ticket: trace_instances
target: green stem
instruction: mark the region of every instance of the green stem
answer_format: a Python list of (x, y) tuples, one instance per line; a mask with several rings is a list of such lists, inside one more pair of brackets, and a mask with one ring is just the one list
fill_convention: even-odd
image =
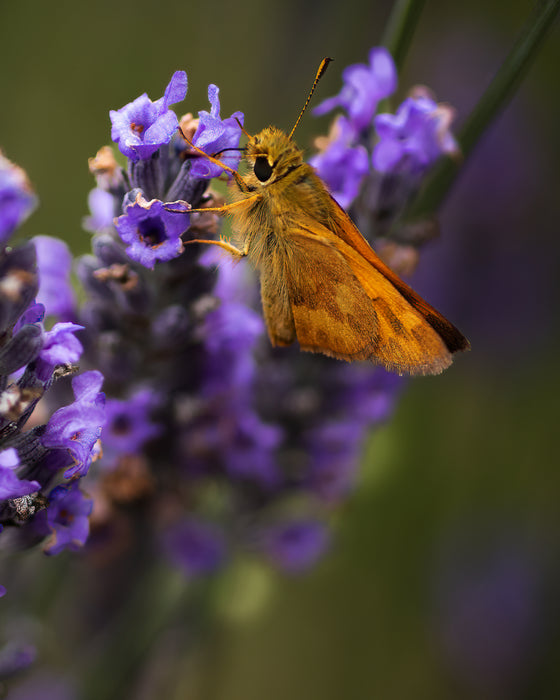
[(164, 567), (157, 567), (146, 573), (145, 578), (136, 585), (126, 606), (112, 623), (108, 633), (97, 639), (93, 649), (89, 649), (84, 668), (79, 675), (83, 680), (83, 697), (87, 700), (111, 700), (118, 697), (125, 697), (149, 653), (153, 649), (162, 633), (172, 622), (184, 617), (188, 608), (191, 619), (187, 622), (196, 627), (200, 624), (208, 609), (207, 599), (214, 587), (206, 580), (200, 585), (186, 582), (183, 576)]
[(426, 0), (395, 0), (390, 16), (388, 20), (381, 44), (386, 47), (391, 54), (396, 65), (398, 73), (400, 74), (417, 24), (418, 22)]
[(438, 163), (420, 191), (416, 199), (404, 216), (405, 220), (415, 220), (428, 217), (434, 214), (451, 188), (459, 169), (471, 153), (485, 131), (510, 100), (525, 74), (536, 57), (560, 9), (560, 0), (549, 0), (540, 4), (531, 18), (526, 24), (519, 37), (489, 86), (467, 119), (459, 134), (458, 139), (463, 158), (458, 162), (446, 157)]

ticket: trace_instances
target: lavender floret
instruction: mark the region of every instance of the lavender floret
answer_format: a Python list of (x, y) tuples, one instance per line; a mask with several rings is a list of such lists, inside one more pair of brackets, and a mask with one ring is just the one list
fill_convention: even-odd
[(450, 131), (450, 127), (454, 111), (446, 105), (439, 105), (428, 96), (408, 97), (399, 107), (395, 115), (387, 114), (379, 114), (375, 119), (375, 128), (379, 137), (372, 156), (373, 167), (382, 172), (403, 172), (422, 173), (443, 154), (458, 154), (458, 145)]
[(168, 107), (185, 99), (187, 88), (187, 77), (185, 71), (176, 71), (172, 77), (163, 97), (153, 103), (145, 93), (119, 110), (111, 110), (110, 115), (112, 126), (111, 137), (117, 144), (121, 152), (133, 161), (144, 160), (149, 158), (159, 150), (161, 146), (168, 144), (178, 127), (177, 115)]
[(384, 47), (371, 49), (369, 56), (369, 65), (361, 64), (355, 64), (347, 67), (343, 72), (344, 85), (339, 94), (324, 101), (313, 110), (316, 115), (323, 115), (336, 108), (340, 107), (347, 111), (353, 127), (360, 131), (368, 128), (379, 103), (383, 99), (390, 96), (397, 88), (397, 73), (392, 57)]
[(149, 201), (145, 199), (141, 191), (137, 191), (132, 202), (127, 202), (124, 207), (125, 213), (116, 220), (115, 226), (121, 238), (127, 245), (126, 252), (130, 258), (151, 269), (155, 266), (156, 261), (168, 261), (180, 255), (183, 249), (181, 234), (187, 230), (189, 225), (188, 206), (183, 202), (174, 202), (166, 204), (156, 199)]

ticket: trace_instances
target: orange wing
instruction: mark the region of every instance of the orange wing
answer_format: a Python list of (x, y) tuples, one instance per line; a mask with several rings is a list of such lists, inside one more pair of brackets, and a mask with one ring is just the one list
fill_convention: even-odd
[(408, 285), (397, 276), (376, 254), (346, 213), (331, 196), (330, 198), (331, 206), (329, 212), (329, 227), (334, 233), (336, 238), (341, 239), (390, 282), (390, 283), (428, 323), (444, 341), (450, 353), (470, 349), (470, 343), (456, 327), (434, 308), (423, 299)]
[[(366, 292), (337, 248), (324, 238), (297, 230), (288, 232), (289, 244), (285, 250), (290, 259), (284, 260), (284, 275), (283, 284), (291, 315), (289, 322), (287, 313), (272, 320), (264, 307), (271, 340), (281, 338), (279, 323), (282, 318), (284, 326), (291, 325), (302, 349), (314, 352), (319, 352), (344, 360), (359, 360), (372, 358), (378, 334), (378, 323), (376, 311)], [(277, 300), (282, 296), (281, 285), (274, 285)], [(267, 289), (267, 278), (265, 273), (261, 278), (262, 290)]]
[(323, 227), (314, 224), (314, 231), (304, 228), (290, 234), (290, 240), (294, 245), (294, 259), (287, 269), (286, 282), (297, 337), (302, 349), (319, 352), (345, 360), (370, 360), (400, 374), (437, 374), (451, 364), (452, 356), (443, 339), (392, 283), (350, 246)]

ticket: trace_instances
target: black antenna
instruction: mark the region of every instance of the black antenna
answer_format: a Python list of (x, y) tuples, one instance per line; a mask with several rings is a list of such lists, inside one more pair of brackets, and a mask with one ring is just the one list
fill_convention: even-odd
[(291, 139), (295, 130), (299, 123), (309, 103), (317, 85), (320, 79), (325, 72), (327, 68), (329, 63), (334, 59), (328, 57), (323, 59), (320, 65), (311, 89), (304, 105), (289, 135), (289, 139)]

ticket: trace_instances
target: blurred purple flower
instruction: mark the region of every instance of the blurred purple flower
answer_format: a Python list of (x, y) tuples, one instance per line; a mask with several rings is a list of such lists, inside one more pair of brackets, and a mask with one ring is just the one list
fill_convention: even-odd
[[(209, 155), (219, 154), (217, 157), (234, 170), (240, 161), (240, 152), (226, 152), (222, 154), (221, 151), (238, 147), (241, 131), (238, 120), (243, 124), (244, 116), (242, 112), (235, 112), (229, 117), (222, 120), (220, 114), (219, 87), (211, 83), (208, 88), (208, 98), (211, 105), (211, 112), (203, 110), (199, 112), (199, 125), (193, 139), (193, 144)], [(208, 179), (220, 176), (225, 170), (201, 157), (194, 160), (190, 173), (192, 177)]]
[(338, 502), (349, 493), (354, 484), (366, 423), (347, 419), (321, 424), (309, 432), (308, 439), (308, 448), (311, 461), (307, 481), (308, 487), (323, 499), (329, 502)]
[(379, 102), (393, 93), (397, 86), (397, 73), (392, 57), (385, 48), (372, 48), (369, 55), (369, 65), (361, 64), (356, 64), (346, 67), (342, 75), (344, 84), (339, 94), (324, 101), (313, 110), (315, 115), (323, 115), (337, 107), (341, 107), (347, 111), (352, 125), (359, 131), (366, 129), (370, 124)]
[(15, 471), (20, 465), (19, 457), (16, 449), (12, 448), (8, 448), (0, 452), (0, 500), (16, 498), (40, 491), (41, 487), (40, 482), (19, 479)]
[(65, 478), (76, 476), (82, 476), (86, 474), (92, 461), (95, 444), (99, 438), (105, 421), (105, 395), (100, 390), (104, 378), (99, 371), (90, 371), (77, 376), (73, 379), (72, 384), (75, 396), (75, 402), (58, 410), (51, 416), (41, 440), (43, 446), (62, 450), (67, 449), (74, 463), (64, 473)]
[(338, 408), (341, 414), (368, 427), (379, 424), (390, 418), (402, 388), (406, 385), (408, 379), (380, 368), (372, 369), (362, 364), (350, 364), (342, 366), (339, 380), (340, 384), (337, 388)]
[(115, 226), (121, 238), (127, 245), (126, 252), (131, 259), (140, 263), (145, 267), (153, 269), (157, 260), (167, 261), (180, 255), (183, 250), (181, 236), (188, 228), (190, 219), (187, 205), (183, 202), (164, 203), (156, 199), (147, 201), (140, 190), (135, 190), (128, 194), (133, 201), (124, 205), (125, 213), (115, 220)]
[(74, 684), (69, 680), (65, 678), (46, 671), (40, 671), (26, 678), (14, 687), (10, 687), (9, 700), (52, 700), (78, 700), (79, 696), (75, 689)]
[(44, 304), (47, 314), (65, 318), (70, 317), (74, 311), (76, 303), (74, 293), (70, 281), (70, 274), (72, 263), (72, 257), (67, 245), (61, 240), (47, 236), (37, 236), (32, 239), (37, 253), (37, 263), (39, 275), (39, 291), (37, 297), (37, 302)]
[(111, 137), (118, 146), (121, 152), (132, 161), (145, 160), (149, 158), (163, 145), (168, 143), (178, 127), (178, 120), (176, 114), (169, 109), (170, 105), (181, 101), (185, 98), (187, 90), (187, 77), (185, 71), (177, 71), (173, 75), (163, 97), (153, 103), (145, 93), (117, 111), (111, 109), (110, 114), (112, 125)]
[(502, 698), (515, 697), (524, 677), (532, 668), (533, 655), (543, 635), (542, 563), (538, 550), (521, 542), (517, 532), (503, 535), (490, 531), (479, 532), (475, 539), (471, 528), (466, 537), (454, 537), (447, 545), (448, 550), (439, 571), (436, 591), (439, 617), (438, 622), (443, 654), (457, 678), (471, 690), (474, 697)]
[(326, 550), (329, 542), (328, 532), (321, 522), (307, 520), (294, 520), (282, 523), (269, 527), (261, 533), (260, 546), (272, 561), (279, 567), (289, 573), (300, 573), (310, 568), (319, 560)]
[(342, 208), (347, 208), (358, 195), (362, 181), (369, 171), (369, 157), (366, 149), (362, 144), (355, 145), (356, 134), (349, 120), (340, 114), (335, 121), (334, 128), (335, 137), (327, 146), (325, 150), (312, 157), (309, 162), (317, 171), (318, 175), (325, 181), (332, 195)]
[(37, 203), (37, 198), (33, 192), (25, 171), (12, 163), (0, 153), (0, 242), (4, 242), (23, 221), (30, 215)]
[(88, 205), (90, 212), (90, 216), (83, 218), (83, 226), (85, 230), (94, 233), (112, 229), (115, 215), (115, 199), (112, 193), (97, 187), (90, 191), (88, 198)]
[(78, 480), (67, 486), (58, 486), (50, 493), (46, 513), (46, 521), (52, 536), (44, 551), (50, 555), (56, 555), (64, 549), (75, 551), (81, 548), (85, 543), (89, 534), (89, 518), (93, 505), (93, 501), (85, 497), (79, 488)]
[(262, 318), (248, 306), (237, 302), (222, 302), (220, 307), (206, 315), (200, 330), (200, 337), (205, 342), (206, 355), (204, 366), (205, 380), (200, 392), (206, 397), (221, 396), (241, 391), (244, 396), (255, 372), (255, 362), (251, 351), (262, 334), (264, 329)]
[[(31, 666), (37, 657), (37, 650), (33, 645), (21, 641), (11, 640), (5, 646), (0, 649), (0, 681), (12, 677)], [(0, 590), (0, 598), (2, 594)], [(10, 692), (10, 700), (12, 696)]]
[(379, 139), (373, 151), (372, 160), (374, 168), (380, 172), (402, 173), (400, 172), (422, 173), (443, 154), (458, 154), (459, 148), (450, 130), (455, 111), (449, 106), (437, 103), (425, 94), (415, 97), (408, 97), (398, 108), (396, 114), (380, 114), (375, 117), (375, 126)]
[(174, 565), (183, 570), (185, 574), (194, 576), (212, 573), (224, 563), (226, 556), (226, 543), (222, 531), (213, 523), (192, 519), (188, 519), (176, 524), (167, 531), (164, 536), (164, 549), (169, 559)]
[(114, 457), (126, 454), (137, 454), (144, 444), (162, 432), (162, 427), (153, 422), (150, 414), (158, 404), (159, 399), (151, 389), (143, 389), (138, 391), (128, 400), (110, 399), (106, 400), (106, 422), (103, 433), (104, 460), (110, 460)]
[(280, 485), (280, 476), (275, 453), (281, 442), (283, 431), (278, 425), (269, 425), (265, 423), (253, 412), (246, 407), (235, 415), (236, 420), (231, 422), (233, 427), (223, 451), (226, 470), (228, 474), (237, 479), (247, 479), (255, 481), (268, 490)]

